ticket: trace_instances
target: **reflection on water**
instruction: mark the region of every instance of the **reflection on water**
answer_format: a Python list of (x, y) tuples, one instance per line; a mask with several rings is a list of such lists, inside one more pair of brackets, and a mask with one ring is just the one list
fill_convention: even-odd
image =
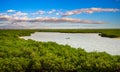
[(71, 46), (76, 48), (80, 47), (86, 50), (87, 52), (96, 51), (102, 52), (105, 51), (110, 54), (115, 55), (120, 55), (120, 39), (116, 39), (101, 37), (96, 33), (61, 33), (45, 32), (37, 32), (33, 34), (30, 35), (32, 36), (27, 36), (21, 37), (27, 40), (28, 39), (33, 39), (33, 40), (46, 42), (50, 41), (55, 42), (59, 44), (65, 44), (63, 45), (67, 44)]

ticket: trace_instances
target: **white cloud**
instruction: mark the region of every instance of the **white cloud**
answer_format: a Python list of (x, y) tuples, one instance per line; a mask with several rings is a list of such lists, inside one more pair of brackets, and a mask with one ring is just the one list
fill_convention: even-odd
[(56, 13), (56, 15), (61, 15), (58, 13)]
[(46, 13), (46, 11), (40, 10), (34, 13), (31, 14), (33, 15), (42, 15)]
[(19, 11), (14, 14), (12, 15), (16, 17), (17, 16), (27, 16), (28, 14), (29, 13), (24, 13), (20, 11)]
[(15, 10), (9, 9), (11, 10), (7, 10), (7, 12), (15, 12), (17, 10)]
[(0, 17), (0, 21), (8, 21), (12, 19), (13, 18), (7, 15), (1, 15)]
[(48, 11), (48, 14), (51, 14), (57, 11), (54, 9), (50, 10), (52, 11)]
[(4, 16), (0, 16), (0, 21), (7, 21), (16, 22), (14, 23), (19, 22), (31, 22), (31, 23), (35, 22), (39, 22), (52, 23), (63, 23), (67, 22), (72, 23), (76, 23), (89, 24), (104, 24), (104, 22), (96, 21), (87, 20), (83, 20), (71, 18), (56, 18), (54, 17), (50, 18), (46, 17), (44, 18), (40, 17), (34, 18), (20, 17), (22, 18), (16, 17)]
[(40, 10), (36, 13), (41, 14), (45, 14), (45, 11), (41, 10)]
[(76, 14), (87, 13), (91, 14), (95, 12), (115, 12), (120, 11), (119, 9), (111, 8), (82, 8), (84, 9), (79, 9), (71, 11), (69, 11), (63, 14), (62, 16), (68, 16)]
[[(41, 10), (31, 13), (31, 16), (35, 16), (33, 17), (38, 16), (46, 16), (49, 15), (47, 16), (53, 15), (51, 16), (55, 15), (54, 16), (62, 15), (64, 13), (60, 10), (51, 9), (53, 10), (48, 10), (44, 11), (46, 10)], [(29, 13), (29, 15), (30, 15), (30, 14)]]

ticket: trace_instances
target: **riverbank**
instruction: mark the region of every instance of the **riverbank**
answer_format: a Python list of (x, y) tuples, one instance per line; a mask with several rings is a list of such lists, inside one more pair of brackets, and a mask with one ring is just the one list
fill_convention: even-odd
[[(119, 38), (120, 36), (120, 29), (24, 29), (24, 31), (28, 31), (37, 32), (55, 32), (68, 33), (99, 33), (100, 36), (104, 37), (115, 38)], [(13, 31), (11, 29), (7, 29), (5, 30), (10, 30)], [(16, 31), (22, 31), (20, 29)], [(15, 30), (14, 28), (13, 32)], [(2, 28), (1, 30), (3, 30)]]
[(80, 48), (80, 47), (84, 49), (85, 51), (90, 52), (96, 51), (99, 52), (104, 52), (104, 51), (112, 55), (120, 55), (120, 48), (119, 50), (120, 46), (120, 40), (116, 40), (111, 38), (102, 37), (97, 34), (99, 33), (68, 33), (52, 32), (37, 32), (33, 33), (29, 36), (24, 36), (19, 38), (22, 38), (26, 40), (30, 39), (41, 42), (41, 41), (44, 42), (56, 42), (58, 44), (66, 45), (66, 44), (72, 47), (76, 48)]
[(120, 37), (117, 37), (115, 38), (112, 39), (119, 39), (120, 41)]
[(120, 56), (118, 55), (112, 55), (108, 54), (105, 52), (87, 52), (84, 50), (80, 48), (76, 49), (67, 45), (60, 45), (54, 42), (40, 42), (29, 39), (27, 40), (21, 39), (18, 37), (25, 36), (30, 36), (30, 34), (40, 30), (0, 30), (0, 71), (3, 72), (32, 72), (30, 71), (35, 72), (114, 72), (120, 69)]
[(115, 38), (120, 37), (120, 29), (42, 29), (44, 30), (39, 30), (37, 31), (44, 32), (55, 32), (68, 33), (101, 33), (99, 35), (103, 37)]

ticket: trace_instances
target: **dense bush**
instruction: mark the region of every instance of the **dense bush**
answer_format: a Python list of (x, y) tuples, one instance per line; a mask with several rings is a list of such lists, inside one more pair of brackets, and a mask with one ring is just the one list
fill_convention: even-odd
[(40, 29), (42, 30), (37, 30), (41, 32), (41, 31), (46, 32), (56, 32), (69, 33), (101, 33), (99, 35), (103, 37), (110, 37), (111, 38), (120, 37), (120, 29)]
[(29, 39), (29, 40), (20, 39), (19, 36), (31, 35), (29, 34), (39, 30), (0, 30), (0, 72), (119, 72), (120, 70), (120, 57), (119, 55), (113, 56), (108, 54), (104, 52), (91, 52), (89, 53), (80, 48), (76, 49), (77, 48), (73, 48), (67, 45), (59, 45), (53, 42), (40, 42), (34, 41)]

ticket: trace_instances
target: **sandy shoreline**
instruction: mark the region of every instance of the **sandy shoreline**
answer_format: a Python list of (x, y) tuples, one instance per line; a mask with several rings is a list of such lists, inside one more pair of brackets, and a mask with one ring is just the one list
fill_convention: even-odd
[(120, 39), (120, 37), (115, 37), (117, 38), (112, 38), (115, 39)]

